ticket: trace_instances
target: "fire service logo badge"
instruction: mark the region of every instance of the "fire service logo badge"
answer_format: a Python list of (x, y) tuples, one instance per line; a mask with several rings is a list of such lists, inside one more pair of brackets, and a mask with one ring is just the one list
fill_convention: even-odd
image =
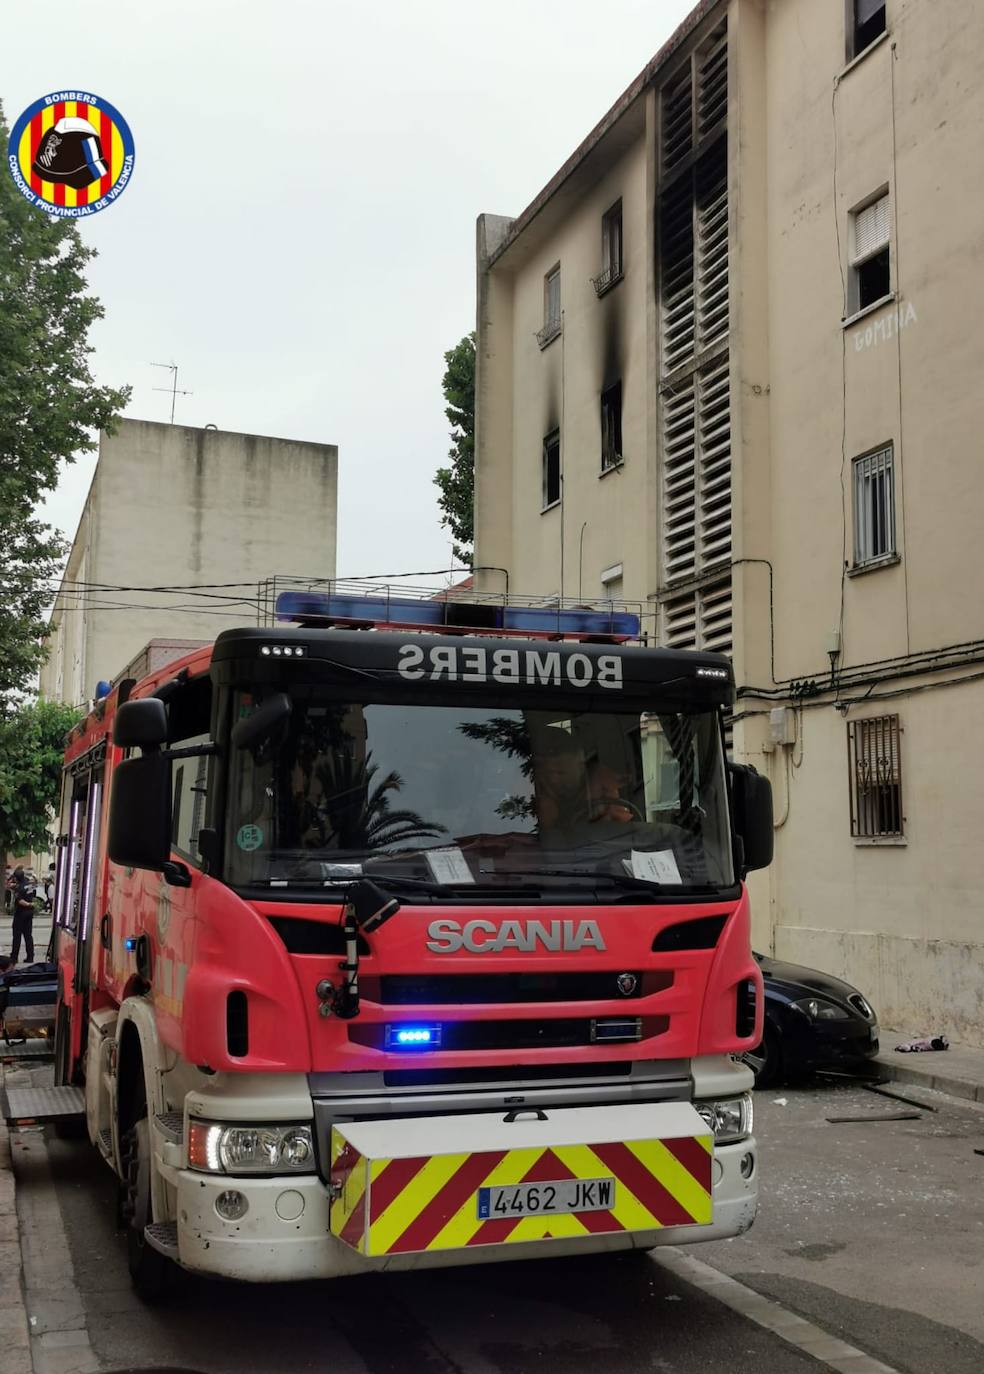
[(21, 194), (35, 207), (54, 217), (84, 218), (111, 205), (122, 193), (129, 182), (134, 166), (134, 142), (128, 125), (120, 113), (101, 97), (82, 91), (58, 91), (41, 97), (23, 112), (12, 128), (8, 149), (8, 168)]

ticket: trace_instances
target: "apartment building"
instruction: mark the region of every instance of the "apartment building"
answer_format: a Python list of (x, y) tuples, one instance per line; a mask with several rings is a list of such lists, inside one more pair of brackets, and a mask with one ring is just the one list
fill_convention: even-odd
[(776, 799), (777, 861), (753, 891), (759, 947), (849, 977), (877, 1004), (884, 1024), (984, 1041), (984, 885), (975, 842), (984, 811), (984, 582), (978, 557), (984, 526), (976, 399), (983, 346), (976, 320), (984, 288), (984, 179), (975, 174), (984, 119), (984, 12), (970, 0), (834, 0), (723, 0), (700, 4), (519, 217), (483, 215), (478, 222), (478, 368), (476, 394), (476, 580), (540, 595), (644, 602), (646, 631), (657, 644), (709, 647), (732, 655), (740, 694), (732, 728), (735, 754), (770, 773)]
[(286, 571), (326, 579), (335, 574), (337, 510), (337, 447), (331, 445), (122, 418), (113, 434), (101, 434), (97, 466), (50, 617), (47, 659), (40, 672), (41, 695), (79, 705), (94, 699), (97, 682), (113, 680), (153, 640), (157, 663), (165, 649), (174, 658), (232, 625), (258, 623), (258, 584)]

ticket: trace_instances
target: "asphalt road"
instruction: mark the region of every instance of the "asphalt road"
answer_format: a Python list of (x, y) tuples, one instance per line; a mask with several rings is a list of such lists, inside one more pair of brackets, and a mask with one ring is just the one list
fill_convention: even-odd
[[(163, 1308), (146, 1308), (130, 1289), (122, 1241), (114, 1227), (114, 1179), (87, 1144), (74, 1144), (37, 1131), (13, 1137), (25, 1274), (38, 1374), (101, 1374), (162, 1368), (211, 1374), (520, 1374), (599, 1374), (658, 1371), (662, 1374), (784, 1374), (866, 1366), (814, 1358), (690, 1281), (645, 1257), (504, 1265), (322, 1284), (241, 1286), (182, 1276), (173, 1299)], [(827, 1116), (904, 1112), (904, 1106), (854, 1088), (757, 1094), (764, 1194), (759, 1223), (747, 1237), (690, 1250), (689, 1254), (775, 1301), (764, 1305), (771, 1326), (795, 1328), (794, 1312), (901, 1374), (978, 1374), (984, 1369), (984, 1317), (980, 1302), (984, 1272), (984, 1160), (972, 1150), (984, 1146), (984, 1112), (957, 1100), (915, 1092), (940, 1108), (916, 1121), (828, 1123)]]

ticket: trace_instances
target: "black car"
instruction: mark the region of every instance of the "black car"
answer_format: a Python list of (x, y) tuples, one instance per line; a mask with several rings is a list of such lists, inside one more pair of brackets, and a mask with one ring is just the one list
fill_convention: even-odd
[(754, 1071), (757, 1088), (804, 1076), (821, 1067), (859, 1067), (879, 1051), (878, 1024), (874, 1010), (859, 991), (846, 982), (819, 971), (755, 954), (764, 978), (765, 1006), (764, 1038), (758, 1048), (742, 1057)]

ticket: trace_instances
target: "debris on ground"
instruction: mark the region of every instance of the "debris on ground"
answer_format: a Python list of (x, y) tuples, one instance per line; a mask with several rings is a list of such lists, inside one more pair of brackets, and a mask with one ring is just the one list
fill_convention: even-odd
[(894, 1047), (897, 1052), (907, 1053), (933, 1051), (946, 1051), (949, 1047), (949, 1041), (945, 1035), (917, 1038), (902, 1042)]
[(864, 1089), (895, 1100), (903, 1102), (926, 1111), (938, 1112), (939, 1108), (897, 1091), (887, 1089), (879, 1084), (867, 1083), (860, 1084)]
[(842, 1124), (860, 1122), (888, 1122), (914, 1120), (921, 1120), (923, 1115), (919, 1112), (899, 1112), (895, 1113), (872, 1114), (868, 1113), (855, 1115), (827, 1116), (826, 1121), (831, 1124)]

